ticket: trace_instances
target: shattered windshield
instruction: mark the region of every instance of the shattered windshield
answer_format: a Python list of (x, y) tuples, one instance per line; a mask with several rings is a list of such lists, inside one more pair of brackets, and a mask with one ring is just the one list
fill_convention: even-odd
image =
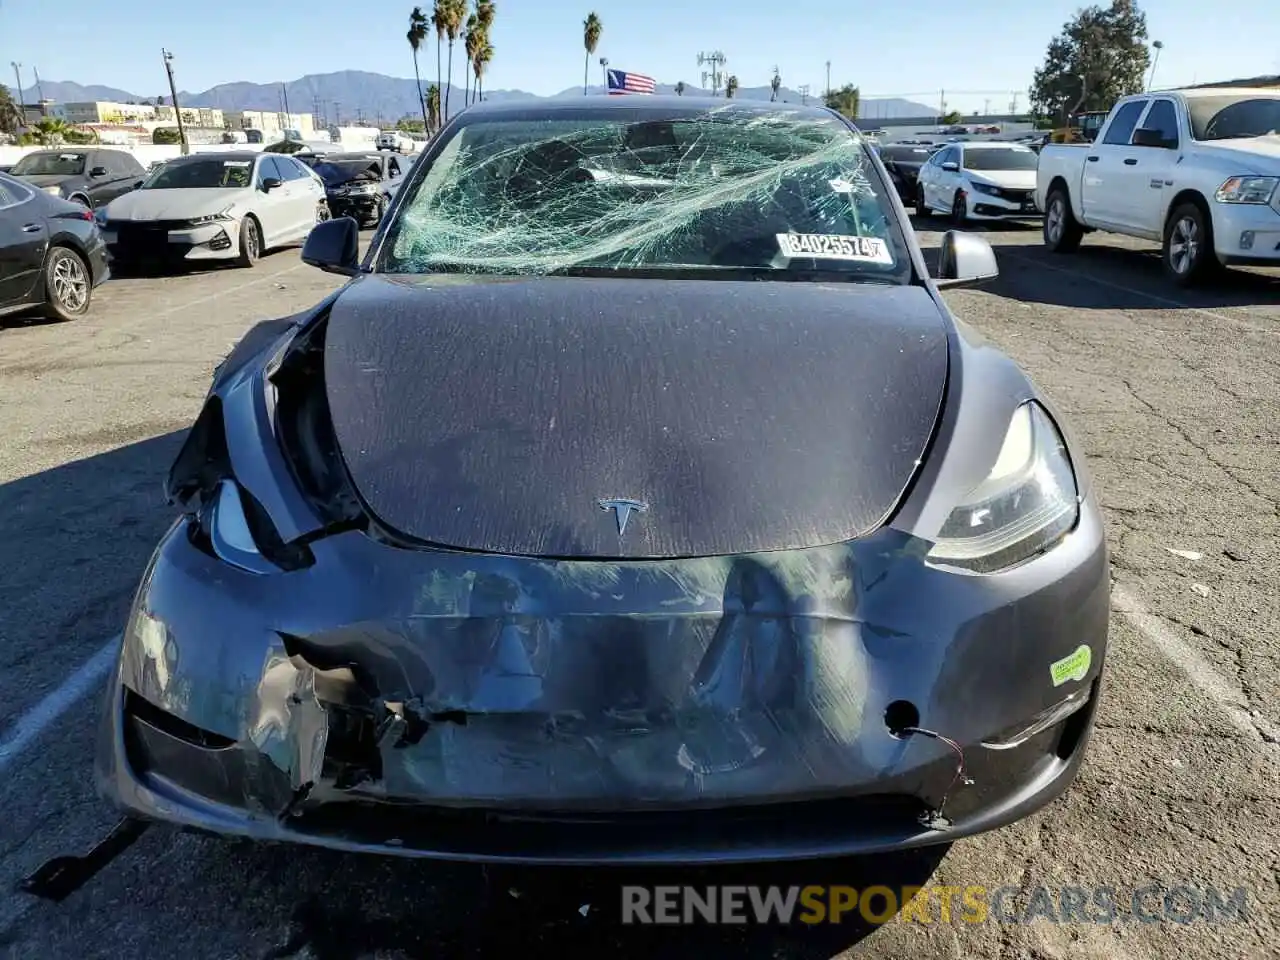
[(1193, 138), (1201, 141), (1246, 138), (1280, 134), (1280, 97), (1262, 97), (1221, 96), (1217, 97), (1200, 97), (1188, 99)]
[(819, 272), (824, 278), (906, 283), (911, 279), (911, 267), (903, 234), (861, 138), (838, 119), (809, 111), (711, 111), (676, 119), (637, 119), (635, 115), (476, 120), (459, 128), (411, 190), (389, 231), (378, 269), (395, 273), (459, 272), (516, 275), (618, 272), (702, 276), (718, 272), (797, 280)]

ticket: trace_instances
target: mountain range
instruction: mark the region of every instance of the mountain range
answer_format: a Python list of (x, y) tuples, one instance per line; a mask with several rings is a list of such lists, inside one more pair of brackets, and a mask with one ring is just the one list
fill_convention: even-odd
[[(415, 80), (361, 71), (342, 71), (312, 75), (282, 83), (231, 82), (197, 93), (179, 92), (179, 101), (183, 106), (220, 108), (224, 110), (282, 110), (286, 97), (291, 113), (311, 112), (348, 123), (362, 119), (366, 123), (391, 122), (403, 116), (420, 114)], [(108, 86), (44, 80), (38, 90), (33, 86), (22, 91), (22, 102), (35, 103), (40, 95), (60, 103), (90, 101), (155, 102), (161, 91), (139, 94)], [(862, 101), (860, 115), (881, 122), (898, 118), (933, 115), (934, 108), (912, 101), (894, 98)], [(520, 90), (484, 90), (485, 101), (536, 99), (536, 95)], [(751, 100), (770, 100), (770, 86), (740, 87), (736, 97)], [(464, 106), (464, 89), (445, 86), (451, 114)], [(804, 98), (799, 92), (782, 86), (777, 99), (788, 102), (801, 102)], [(582, 88), (575, 86), (561, 91), (554, 97), (582, 96)], [(686, 96), (709, 95), (710, 91), (686, 84)], [(674, 84), (657, 84), (657, 93), (674, 93)], [(603, 86), (588, 86), (588, 94), (603, 94)], [(422, 79), (424, 91), (435, 78), (424, 75)], [(808, 102), (818, 102), (819, 98), (810, 93)], [(169, 93), (163, 92), (164, 102), (169, 103)]]

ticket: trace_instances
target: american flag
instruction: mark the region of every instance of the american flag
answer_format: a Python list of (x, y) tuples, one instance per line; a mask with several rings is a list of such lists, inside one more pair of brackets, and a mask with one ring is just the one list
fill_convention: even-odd
[(655, 82), (652, 77), (613, 69), (607, 69), (607, 91), (609, 95), (644, 94), (655, 94)]

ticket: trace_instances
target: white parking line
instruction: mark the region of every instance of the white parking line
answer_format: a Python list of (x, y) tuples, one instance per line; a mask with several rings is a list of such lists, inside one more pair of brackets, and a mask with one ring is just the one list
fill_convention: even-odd
[(1192, 647), (1181, 639), (1160, 618), (1149, 612), (1138, 598), (1118, 586), (1113, 588), (1112, 597), (1113, 607), (1149, 642), (1154, 646), (1214, 705), (1218, 707), (1243, 736), (1247, 743), (1280, 759), (1280, 728), (1258, 714), (1250, 711), (1243, 693), (1218, 674)]
[(214, 300), (223, 298), (250, 287), (273, 280), (309, 265), (303, 263), (299, 263), (285, 269), (263, 275), (236, 285), (232, 287), (202, 296), (151, 315), (153, 317), (165, 317), (188, 310), (195, 306)]
[[(1257, 326), (1240, 317), (1190, 305), (1184, 302), (1156, 295), (1145, 291), (1108, 281), (1080, 271), (1047, 263), (1042, 260), (1002, 250), (1000, 256), (1010, 258), (1043, 269), (1079, 278), (1089, 284), (1106, 287), (1134, 296), (1182, 310), (1187, 310), (1216, 320), (1240, 324), (1256, 332), (1280, 335), (1280, 323), (1264, 326)], [(1262, 315), (1250, 312), (1249, 316), (1265, 320)]]
[(119, 633), (102, 644), (96, 652), (61, 684), (22, 716), (0, 739), (0, 774), (4, 771), (55, 722), (103, 679), (113, 664), (117, 654), (120, 637)]

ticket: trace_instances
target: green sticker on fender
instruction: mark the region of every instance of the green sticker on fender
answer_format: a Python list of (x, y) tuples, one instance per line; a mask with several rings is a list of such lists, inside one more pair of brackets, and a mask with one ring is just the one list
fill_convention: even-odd
[(1092, 655), (1090, 647), (1082, 644), (1077, 649), (1067, 656), (1050, 664), (1051, 679), (1055, 688), (1069, 681), (1081, 681), (1087, 674), (1091, 665)]

